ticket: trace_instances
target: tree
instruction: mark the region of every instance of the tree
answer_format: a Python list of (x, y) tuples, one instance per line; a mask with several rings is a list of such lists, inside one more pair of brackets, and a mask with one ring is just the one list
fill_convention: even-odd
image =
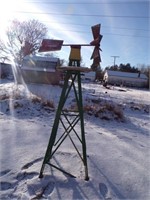
[(131, 63), (123, 64), (122, 63), (118, 66), (119, 65), (111, 66), (109, 68), (109, 66), (104, 69), (108, 70), (119, 71), (125, 72), (138, 73), (139, 71), (139, 69), (134, 67), (133, 65), (133, 67), (129, 64)]
[(104, 72), (100, 66), (98, 70), (97, 68), (96, 75), (96, 80), (102, 81), (104, 76)]
[(126, 72), (132, 72), (131, 68), (132, 68), (130, 64), (131, 63), (123, 64), (121, 63), (119, 66), (119, 71)]
[(6, 32), (6, 36), (7, 40), (5, 42), (1, 37), (0, 40), (0, 60), (5, 59), (9, 60), (13, 59), (16, 63), (16, 64), (20, 65), (22, 62), (23, 58), (27, 55), (36, 53), (36, 52), (39, 48), (42, 40), (46, 35), (48, 30), (46, 26), (38, 21), (33, 19), (34, 20), (25, 21), (21, 22), (17, 20), (13, 20), (10, 27), (9, 26)]
[(108, 65), (105, 69), (106, 70), (119, 71), (118, 66), (118, 65), (113, 66), (115, 65), (109, 67)]

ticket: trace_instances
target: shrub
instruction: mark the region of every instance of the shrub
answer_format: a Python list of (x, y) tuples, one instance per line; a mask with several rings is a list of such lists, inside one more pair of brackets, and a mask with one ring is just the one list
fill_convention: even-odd
[(114, 120), (124, 121), (125, 117), (124, 116), (123, 110), (117, 105), (111, 102), (102, 102), (104, 103), (96, 104), (89, 104), (88, 102), (88, 104), (84, 106), (84, 112), (90, 115), (92, 115), (96, 117), (100, 117), (98, 118), (106, 120), (111, 120), (116, 119)]

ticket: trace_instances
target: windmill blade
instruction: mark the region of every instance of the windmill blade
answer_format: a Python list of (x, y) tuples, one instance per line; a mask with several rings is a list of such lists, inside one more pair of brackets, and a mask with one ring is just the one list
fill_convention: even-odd
[(100, 64), (101, 60), (100, 52), (100, 48), (99, 47), (95, 47), (92, 54), (91, 59), (93, 59), (93, 65), (92, 63), (91, 68), (95, 70)]
[(102, 25), (99, 24), (95, 25), (91, 27), (94, 39), (95, 39), (99, 36), (100, 32), (100, 28), (101, 26)]
[(99, 65), (100, 65), (101, 59), (102, 58), (98, 57), (94, 59), (93, 58), (93, 62), (91, 66), (92, 70), (96, 70)]
[(104, 36), (100, 34), (100, 43), (101, 41), (103, 37)]
[(100, 55), (99, 48), (97, 47), (95, 47), (93, 51), (92, 55), (90, 59), (94, 59), (98, 57), (100, 57)]
[(100, 34), (100, 29), (101, 25), (99, 24), (91, 27), (92, 29), (93, 36), (94, 40), (90, 43), (90, 45), (94, 45), (95, 47), (92, 54), (91, 59), (93, 59), (93, 63), (91, 67), (93, 68), (91, 69), (97, 68), (95, 67), (99, 66), (100, 62), (101, 62), (100, 51), (102, 51), (100, 48), (100, 43), (102, 39), (103, 36)]
[(101, 57), (98, 57), (93, 60), (93, 64), (91, 64), (95, 67), (99, 66), (99, 65), (101, 61)]

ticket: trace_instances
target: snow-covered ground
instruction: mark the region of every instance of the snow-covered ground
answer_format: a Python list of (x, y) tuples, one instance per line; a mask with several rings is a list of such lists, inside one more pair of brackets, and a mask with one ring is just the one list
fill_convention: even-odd
[[(150, 147), (149, 139), (150, 135), (149, 128), (149, 116), (150, 94), (148, 90), (142, 90), (130, 88), (111, 87), (109, 90), (98, 84), (91, 84), (83, 83), (83, 102), (86, 109), (84, 117), (87, 149), (87, 157), (89, 177), (89, 181), (84, 181), (84, 167), (74, 148), (68, 139), (65, 140), (60, 148), (55, 155), (54, 160), (67, 171), (76, 176), (76, 178), (72, 178), (53, 168), (46, 166), (44, 172), (44, 176), (41, 180), (38, 177), (47, 146), (51, 131), (59, 98), (62, 88), (58, 86), (42, 85), (31, 84), (26, 87), (22, 85), (16, 86), (14, 83), (7, 80), (1, 80), (0, 89), (0, 100), (1, 104), (0, 111), (0, 178), (1, 186), (0, 191), (1, 199), (22, 199), (26, 200), (31, 199), (60, 199), (64, 200), (77, 199), (86, 199), (90, 200), (103, 199), (135, 199), (146, 200), (150, 199)], [(70, 92), (67, 106), (72, 108), (74, 106), (74, 98)], [(60, 126), (58, 135), (64, 131)], [(80, 129), (80, 125), (76, 125), (77, 133)], [(76, 137), (72, 136), (75, 142), (79, 145)]]

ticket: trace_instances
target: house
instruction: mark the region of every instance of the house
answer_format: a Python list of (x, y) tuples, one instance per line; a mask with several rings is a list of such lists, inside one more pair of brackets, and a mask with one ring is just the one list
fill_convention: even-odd
[(104, 79), (103, 77), (104, 82), (108, 82), (106, 83), (113, 85), (117, 85), (121, 86), (120, 85), (132, 87), (146, 87), (148, 83), (148, 77), (146, 75), (139, 72), (140, 73), (134, 73), (124, 72), (118, 71), (106, 70), (104, 74)]
[(56, 70), (59, 65), (60, 65), (60, 61), (59, 58), (50, 57), (42, 56), (38, 56), (34, 55), (32, 56), (26, 56), (23, 61), (21, 68), (21, 71), (24, 81), (28, 83), (34, 83), (47, 84), (51, 84), (55, 85), (59, 84), (60, 79), (61, 77), (61, 73)]

